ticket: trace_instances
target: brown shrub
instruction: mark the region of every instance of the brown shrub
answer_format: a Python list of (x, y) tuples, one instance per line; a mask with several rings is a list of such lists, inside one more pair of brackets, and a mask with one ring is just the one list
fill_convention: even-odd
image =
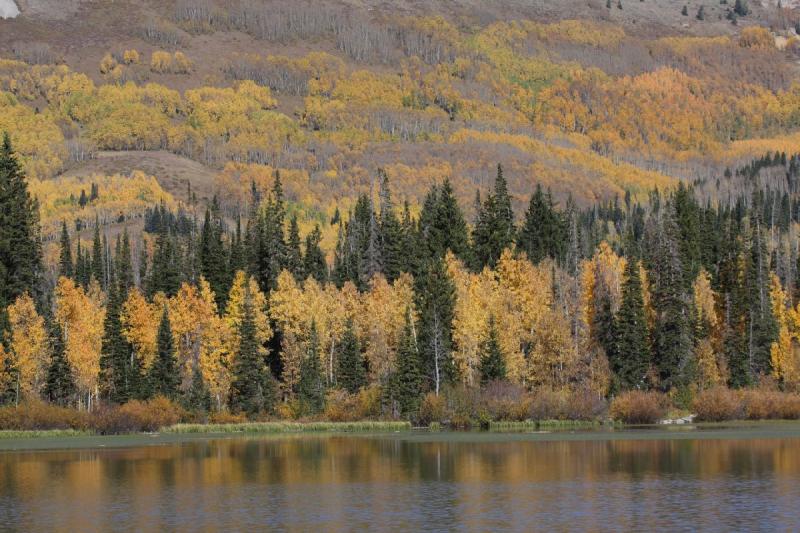
[(781, 419), (796, 419), (800, 418), (800, 396), (794, 393), (788, 393), (761, 388), (741, 392), (744, 415), (747, 419), (754, 420)]
[(736, 391), (731, 390), (724, 387), (717, 387), (700, 392), (696, 397), (693, 406), (698, 421), (702, 421), (715, 422), (739, 419), (743, 418), (744, 410), (741, 395)]
[(464, 386), (456, 386), (445, 390), (444, 393), (446, 400), (446, 417), (449, 421), (450, 426), (454, 428), (468, 429), (477, 424), (488, 422), (489, 418), (485, 408), (481, 404), (481, 400), (480, 391), (476, 388), (472, 388)]
[(236, 424), (243, 423), (247, 422), (247, 418), (245, 414), (241, 413), (231, 413), (227, 411), (218, 412), (212, 413), (209, 419), (210, 423), (217, 424)]
[(496, 381), (487, 385), (481, 392), (480, 404), (492, 420), (499, 421), (525, 421), (529, 416), (531, 402), (531, 398), (522, 387), (506, 381)]
[(667, 403), (666, 397), (662, 394), (653, 391), (645, 392), (647, 391), (632, 390), (619, 395), (611, 401), (610, 414), (613, 419), (621, 421), (628, 424), (652, 424), (657, 422), (665, 415)]
[(133, 400), (119, 407), (100, 407), (93, 415), (93, 427), (99, 434), (115, 434), (147, 431), (152, 432), (176, 423), (181, 419), (182, 409), (165, 397), (157, 397), (147, 401)]
[(606, 400), (595, 392), (587, 389), (573, 391), (567, 395), (564, 410), (564, 418), (568, 420), (578, 420), (591, 421), (599, 418), (606, 413), (608, 409), (608, 405)]
[(357, 396), (340, 389), (334, 389), (327, 392), (325, 404), (324, 416), (328, 421), (339, 422), (356, 421), (358, 418), (358, 401)]
[(16, 406), (8, 406), (0, 408), (0, 430), (33, 430), (64, 429), (87, 430), (90, 426), (90, 416), (87, 412), (69, 408), (57, 406), (39, 401), (29, 401)]
[(420, 402), (418, 418), (418, 422), (420, 425), (427, 426), (434, 422), (442, 422), (445, 417), (445, 400), (443, 396), (438, 396), (434, 393), (430, 392), (425, 395)]
[(529, 413), (530, 418), (534, 420), (549, 420), (562, 419), (566, 410), (566, 394), (562, 391), (557, 391), (547, 388), (539, 388), (532, 395)]

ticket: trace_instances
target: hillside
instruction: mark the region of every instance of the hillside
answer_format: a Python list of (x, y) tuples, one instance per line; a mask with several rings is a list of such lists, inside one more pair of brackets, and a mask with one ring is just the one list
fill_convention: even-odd
[(377, 169), (386, 170), (396, 195), (417, 205), (430, 184), (449, 177), (462, 204), (470, 206), (476, 190), (487, 191), (498, 162), (505, 166), (515, 210), (521, 211), (536, 183), (549, 188), (560, 203), (571, 195), (581, 206), (630, 193), (640, 198), (653, 187), (670, 188), (680, 179), (708, 178), (770, 150), (797, 152), (800, 88), (793, 83), (800, 46), (793, 29), (800, 16), (789, 3), (750, 2), (744, 17), (717, 1), (606, 2), (598, 0), (480, 2), (476, 0), (389, 3), (365, 0), (315, 2), (182, 0), (163, 2), (20, 0), (21, 16), (0, 22), (0, 129), (9, 130), (30, 177), (44, 180), (81, 175), (127, 175), (137, 169), (155, 177), (166, 190), (184, 199), (188, 179), (202, 200), (218, 193), (230, 215), (246, 204), (251, 180), (267, 183), (273, 171), (282, 169), (288, 196), (304, 220), (325, 223), (337, 209), (348, 211), (358, 193), (374, 188)]

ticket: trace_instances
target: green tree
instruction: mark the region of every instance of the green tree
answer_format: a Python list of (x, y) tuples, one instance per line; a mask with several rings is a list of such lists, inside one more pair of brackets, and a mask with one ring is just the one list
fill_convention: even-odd
[(412, 416), (417, 413), (423, 384), (423, 378), (419, 354), (413, 333), (413, 324), (410, 309), (406, 309), (405, 322), (402, 334), (399, 340), (397, 359), (397, 369), (395, 373), (395, 398), (398, 404), (400, 413), (406, 416)]
[(351, 393), (358, 392), (362, 387), (366, 385), (366, 371), (363, 356), (361, 352), (360, 344), (356, 335), (353, 322), (349, 320), (342, 338), (338, 346), (337, 356), (336, 381), (337, 386)]
[(328, 265), (324, 253), (321, 248), (322, 233), (318, 224), (306, 237), (305, 244), (305, 252), (303, 258), (303, 267), (304, 277), (311, 277), (322, 283), (326, 282), (328, 278)]
[(504, 380), (506, 377), (506, 368), (505, 361), (500, 344), (494, 316), (491, 315), (488, 322), (486, 339), (482, 342), (481, 352), (480, 367), (481, 383), (486, 384), (493, 381)]
[(421, 275), (415, 278), (415, 300), (419, 315), (417, 330), (420, 356), (426, 377), (437, 395), (444, 383), (453, 379), (455, 371), (452, 356), (452, 332), (455, 307), (455, 287), (447, 272), (443, 259), (431, 259), (423, 266)]
[(69, 233), (67, 228), (66, 221), (62, 221), (62, 226), (60, 242), (59, 271), (59, 275), (69, 278), (73, 278), (74, 274), (74, 269), (71, 248), (71, 243)]
[(44, 391), (44, 396), (51, 402), (62, 406), (67, 405), (74, 399), (76, 392), (76, 388), (72, 369), (66, 357), (65, 350), (65, 344), (63, 336), (63, 331), (56, 321), (52, 321), (50, 336), (51, 352), (50, 362), (47, 372), (47, 379)]
[(260, 412), (271, 410), (274, 399), (274, 384), (263, 359), (259, 352), (259, 347), (256, 335), (252, 297), (248, 288), (245, 295), (244, 315), (239, 328), (239, 348), (233, 363), (233, 378), (230, 404), (233, 411), (254, 415)]
[(646, 380), (651, 358), (649, 343), (649, 337), (638, 261), (631, 257), (628, 261), (626, 266), (624, 283), (622, 289), (622, 301), (615, 322), (615, 348), (609, 358), (612, 369), (622, 389), (642, 389), (646, 387)]
[(108, 300), (101, 348), (99, 383), (100, 391), (103, 397), (114, 403), (124, 403), (135, 396), (138, 391), (139, 380), (133, 371), (133, 348), (122, 332), (121, 316), (122, 300), (116, 284), (113, 280), (109, 287)]
[(312, 321), (311, 329), (307, 346), (307, 352), (301, 363), (298, 387), (298, 396), (305, 409), (312, 413), (318, 413), (323, 410), (325, 395), (325, 381), (321, 371), (319, 338), (315, 321)]
[(486, 266), (494, 267), (505, 249), (510, 247), (514, 243), (515, 233), (511, 202), (501, 164), (498, 165), (497, 174), (493, 193), (489, 195), (481, 206), (473, 233), (473, 248), (474, 270), (480, 270)]
[(157, 336), (157, 353), (150, 369), (148, 378), (150, 391), (153, 395), (160, 395), (172, 399), (177, 397), (180, 378), (177, 366), (172, 329), (167, 308), (165, 307), (162, 314)]

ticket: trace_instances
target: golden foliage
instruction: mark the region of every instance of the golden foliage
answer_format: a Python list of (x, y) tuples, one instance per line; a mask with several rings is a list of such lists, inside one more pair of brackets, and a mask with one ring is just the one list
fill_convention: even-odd
[(32, 298), (26, 293), (18, 298), (7, 310), (11, 335), (9, 345), (15, 368), (18, 373), (19, 391), (24, 398), (37, 397), (40, 393), (46, 379), (50, 358), (50, 346), (44, 319), (38, 315)]

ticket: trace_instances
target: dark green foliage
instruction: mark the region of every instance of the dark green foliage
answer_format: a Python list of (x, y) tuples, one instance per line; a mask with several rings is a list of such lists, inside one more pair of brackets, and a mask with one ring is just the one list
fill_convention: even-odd
[(481, 347), (480, 369), (481, 383), (486, 384), (493, 381), (504, 380), (506, 377), (506, 369), (505, 358), (502, 352), (500, 345), (494, 316), (490, 316), (487, 328), (487, 335)]
[(49, 401), (58, 405), (67, 405), (72, 401), (76, 393), (76, 388), (72, 369), (66, 357), (65, 350), (65, 344), (61, 327), (54, 320), (50, 328), (50, 348), (51, 352), (50, 361), (47, 372), (47, 379), (44, 391), (44, 395)]
[(116, 403), (123, 403), (137, 396), (141, 380), (138, 367), (134, 364), (133, 349), (131, 345), (122, 333), (121, 315), (122, 301), (120, 292), (113, 281), (109, 289), (100, 360), (99, 386), (101, 395), (107, 400)]
[(306, 236), (305, 245), (305, 253), (303, 257), (303, 273), (304, 277), (311, 277), (321, 283), (327, 281), (328, 277), (328, 268), (326, 259), (320, 245), (322, 237), (319, 225), (316, 225), (314, 229)]
[(203, 378), (199, 364), (195, 362), (192, 373), (192, 381), (190, 386), (184, 397), (184, 404), (187, 409), (198, 412), (207, 412), (211, 410), (211, 396)]
[(452, 357), (452, 332), (455, 303), (455, 288), (442, 259), (433, 259), (423, 265), (421, 274), (414, 281), (415, 301), (419, 316), (417, 331), (420, 357), (427, 384), (437, 393), (443, 384), (453, 379), (455, 372)]
[(286, 266), (287, 248), (284, 228), (285, 224), (285, 208), (280, 175), (277, 171), (268, 203), (261, 211), (255, 224), (248, 232), (248, 238), (247, 249), (254, 251), (251, 261), (251, 269), (256, 276), (261, 290), (267, 293), (276, 287), (277, 278), (281, 271)]
[(0, 341), (7, 325), (5, 308), (21, 295), (26, 292), (38, 298), (42, 271), (41, 246), (39, 231), (39, 221), (38, 204), (30, 195), (18, 161), (12, 149), (10, 137), (4, 133), (0, 154), (0, 316)]
[(423, 204), (419, 220), (419, 235), (418, 240), (420, 247), (414, 254), (419, 255), (424, 254), (423, 260), (427, 258), (442, 258), (448, 250), (464, 261), (469, 260), (470, 255), (467, 224), (455, 197), (449, 180), (445, 180), (441, 186), (433, 186), (428, 193)]
[(208, 282), (214, 294), (218, 308), (223, 308), (230, 288), (231, 276), (228, 269), (228, 260), (223, 241), (223, 223), (219, 215), (215, 197), (210, 210), (206, 209), (204, 222), (200, 234), (200, 241), (198, 249), (200, 269), (200, 273)]
[(400, 413), (405, 416), (412, 416), (417, 412), (423, 383), (423, 378), (420, 359), (413, 333), (413, 325), (410, 308), (406, 312), (404, 329), (398, 343), (397, 366), (393, 381), (394, 397), (398, 405)]
[(66, 221), (62, 221), (62, 226), (60, 242), (59, 269), (59, 275), (68, 278), (73, 278), (75, 272), (72, 257), (70, 236), (67, 228)]
[(302, 252), (300, 247), (301, 245), (298, 222), (295, 214), (290, 220), (290, 224), (286, 252), (286, 259), (285, 268), (294, 276), (297, 281), (302, 281), (304, 277)]
[(177, 397), (180, 378), (176, 358), (172, 331), (167, 308), (165, 306), (160, 323), (157, 336), (157, 353), (149, 372), (148, 378), (149, 392), (153, 395), (160, 395), (172, 399)]
[(651, 360), (648, 330), (638, 261), (631, 257), (626, 266), (624, 283), (622, 289), (622, 300), (619, 311), (616, 317), (614, 330), (615, 338), (615, 347), (608, 359), (621, 389), (642, 389), (647, 387), (646, 379)]
[(322, 411), (324, 405), (325, 395), (325, 381), (322, 373), (320, 359), (320, 350), (319, 339), (316, 326), (316, 322), (312, 322), (311, 330), (307, 345), (307, 352), (301, 363), (298, 387), (298, 398), (303, 404), (304, 409), (312, 414), (318, 413)]
[(355, 393), (366, 385), (366, 371), (365, 364), (360, 345), (354, 329), (353, 321), (348, 321), (344, 334), (339, 343), (336, 355), (336, 370), (335, 377), (337, 386), (351, 393)]
[(750, 9), (747, 0), (735, 0), (734, 8), (733, 11), (736, 15), (741, 16), (746, 16), (750, 13)]
[(548, 257), (555, 259), (560, 262), (564, 262), (568, 239), (564, 222), (554, 206), (550, 193), (545, 194), (542, 190), (541, 186), (537, 184), (536, 192), (532, 195), (525, 217), (525, 221), (519, 233), (517, 240), (517, 246), (518, 250), (525, 253), (531, 262), (538, 263)]
[(515, 239), (512, 207), (501, 165), (498, 165), (497, 174), (493, 193), (488, 196), (481, 206), (473, 233), (473, 250), (474, 270), (480, 270), (486, 266), (494, 267), (505, 249), (510, 247)]
[(104, 251), (101, 238), (99, 217), (95, 217), (95, 224), (91, 260), (91, 270), (90, 268), (91, 277), (97, 281), (102, 287), (106, 288), (106, 273)]
[(256, 336), (252, 298), (248, 289), (245, 295), (244, 315), (239, 330), (240, 343), (238, 351), (234, 359), (233, 370), (233, 382), (231, 388), (230, 406), (233, 411), (253, 415), (272, 409), (275, 393), (273, 380), (260, 353), (259, 346)]

